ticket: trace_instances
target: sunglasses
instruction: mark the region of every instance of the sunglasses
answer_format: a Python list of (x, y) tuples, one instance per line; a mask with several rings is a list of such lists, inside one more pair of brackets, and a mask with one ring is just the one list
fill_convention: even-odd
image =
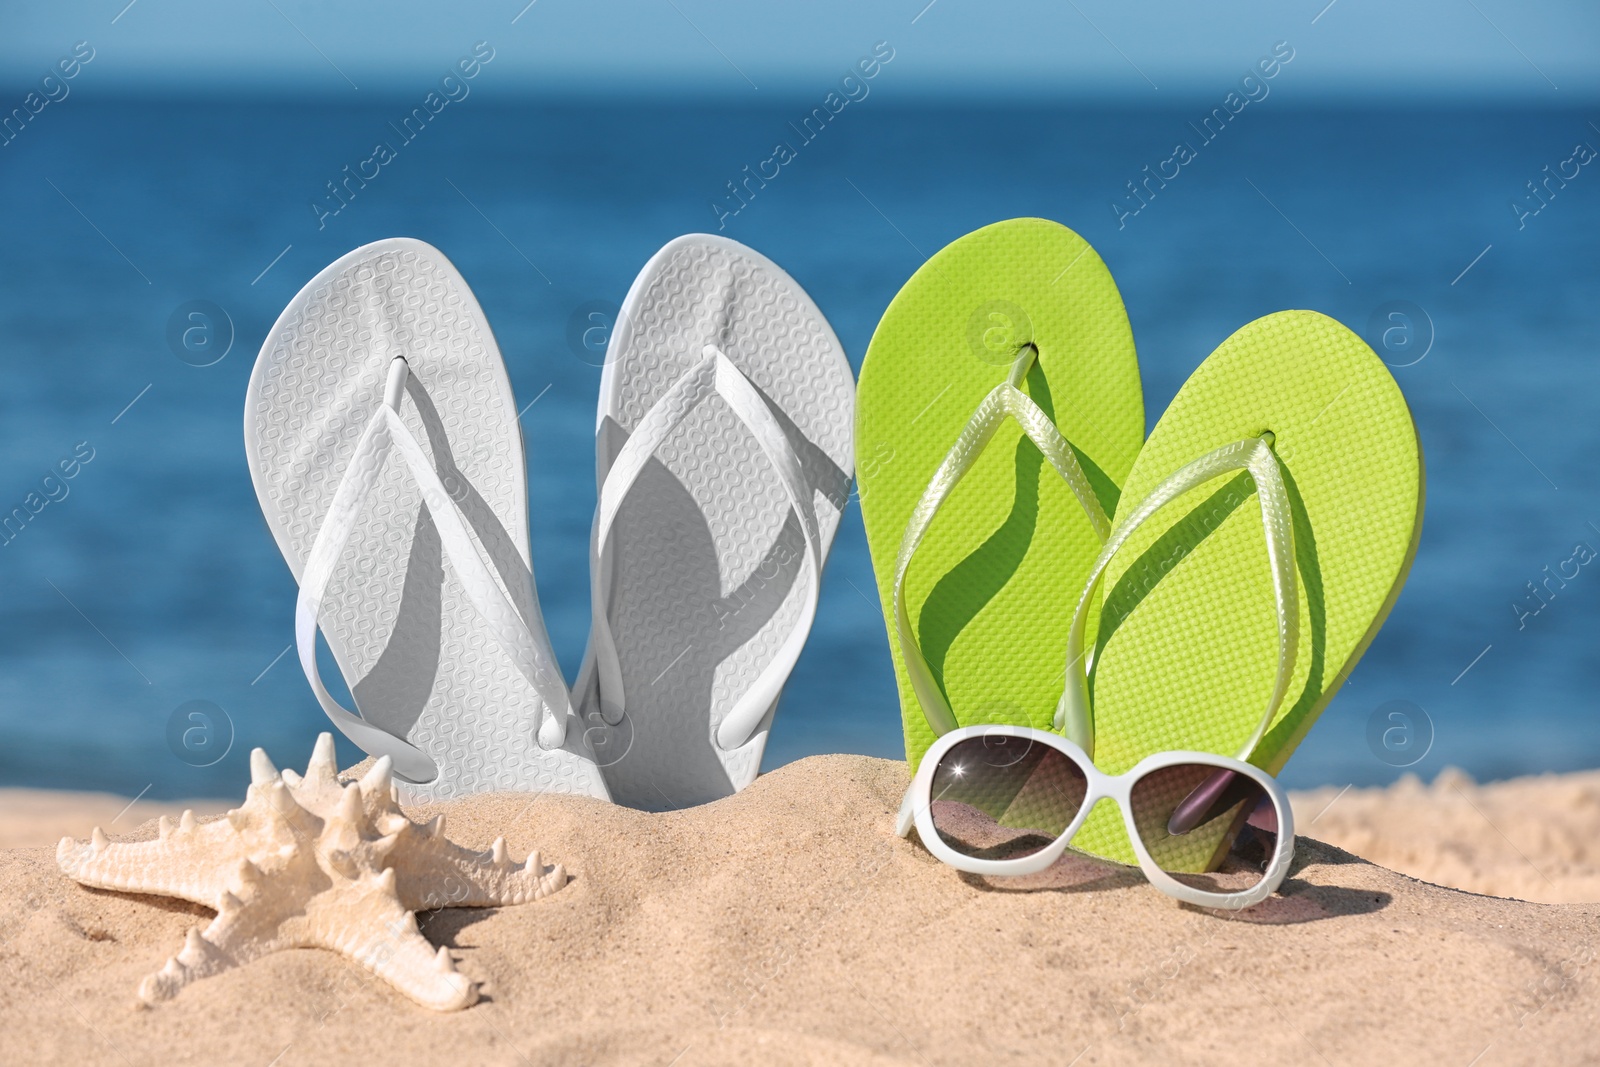
[(1062, 856), (1099, 800), (1109, 798), (1118, 805), (1138, 865), (1152, 885), (1178, 900), (1211, 908), (1240, 909), (1262, 901), (1281, 885), (1293, 857), (1293, 815), (1285, 793), (1272, 777), (1246, 762), (1210, 753), (1171, 751), (1150, 755), (1124, 774), (1112, 776), (1099, 771), (1080, 747), (1062, 736), (1026, 727), (989, 725), (959, 728), (943, 735), (927, 750), (901, 806), (896, 832), (906, 838), (914, 827), (927, 850), (944, 863), (968, 873), (996, 876), (1028, 875), (1046, 869)]
[[(898, 832), (904, 838), (914, 826), (931, 855), (960, 870), (983, 875), (1025, 875), (1044, 870), (1059, 859), (1101, 799), (1112, 799), (1121, 810), (1133, 857), (1153, 885), (1179, 900), (1207, 907), (1239, 909), (1262, 901), (1281, 885), (1293, 856), (1293, 817), (1286, 796), (1271, 775), (1244, 761), (1265, 734), (1287, 695), (1298, 650), (1298, 611), (1292, 506), (1273, 452), (1271, 432), (1218, 447), (1187, 464), (1156, 486), (1136, 509), (1111, 529), (1071, 448), (1032, 401), (1017, 388), (1033, 355), (1024, 350), (1007, 382), (993, 393), (997, 407), (980, 413), (935, 474), (908, 524), (897, 561), (893, 595), (895, 629), (913, 691), (938, 740), (925, 753), (899, 813)], [(1135, 530), (1168, 503), (1207, 481), (1237, 471), (1248, 471), (1257, 491), (1274, 590), (1280, 653), (1274, 688), (1253, 734), (1234, 758), (1194, 751), (1167, 751), (1148, 756), (1122, 775), (1105, 775), (1092, 764), (1095, 736), (1088, 677), (1092, 656), (1084, 648), (1088, 611), (1107, 565)], [(1013, 417), (1075, 494), (1104, 543), (1075, 610), (1068, 637), (1066, 680), (1053, 723), (1065, 736), (1023, 726), (959, 726), (918, 645), (905, 602), (904, 585), (909, 563), (946, 498), (990, 440), (1002, 415)], [(1096, 820), (1083, 835), (1095, 854), (1126, 855), (1112, 828)]]

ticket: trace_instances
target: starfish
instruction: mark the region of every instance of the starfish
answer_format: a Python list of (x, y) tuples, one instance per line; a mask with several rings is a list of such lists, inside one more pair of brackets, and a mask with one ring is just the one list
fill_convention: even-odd
[(522, 866), (510, 862), (503, 836), (484, 854), (447, 841), (442, 814), (424, 826), (413, 822), (400, 811), (389, 758), (384, 756), (356, 783), (342, 785), (337, 778), (332, 736), (320, 734), (304, 778), (289, 769), (279, 773), (261, 748), (251, 752), (251, 782), (245, 803), (220, 819), (199, 824), (188, 810), (176, 825), (162, 816), (157, 840), (112, 844), (98, 826), (85, 845), (64, 837), (57, 850), (58, 865), (70, 877), (91, 887), (178, 897), (216, 910), (216, 917), (204, 931), (191, 927), (182, 950), (142, 982), (138, 995), (147, 1005), (170, 999), (190, 983), (290, 948), (315, 947), (339, 952), (425, 1007), (441, 1011), (462, 1009), (477, 1001), (477, 985), (458, 971), (447, 947), (435, 951), (418, 929), (417, 910), (526, 904), (563, 888), (569, 877), (560, 864), (546, 872), (537, 851)]

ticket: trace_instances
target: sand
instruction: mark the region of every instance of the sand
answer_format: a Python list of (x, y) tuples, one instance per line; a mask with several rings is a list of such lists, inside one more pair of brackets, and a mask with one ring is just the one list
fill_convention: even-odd
[(1532, 777), (1480, 786), (1460, 770), (1446, 769), (1427, 787), (1412, 775), (1385, 789), (1325, 789), (1293, 795), (1298, 832), (1341, 847), (1374, 863), (1442, 885), (1493, 895), (1551, 903), (1600, 901), (1600, 771)]
[[(903, 765), (861, 756), (808, 758), (765, 776), (737, 797), (685, 812), (652, 816), (578, 798), (495, 795), (415, 811), (447, 810), (451, 837), (481, 848), (502, 832), (518, 858), (534, 846), (577, 873), (570, 887), (536, 904), (495, 910), (445, 910), (422, 917), (426, 935), (459, 951), (462, 971), (484, 982), (485, 1001), (464, 1012), (438, 1016), (416, 1007), (335, 954), (308, 950), (280, 954), (196, 985), (157, 1009), (135, 1009), (133, 991), (210, 912), (180, 902), (83, 889), (58, 874), (51, 847), (0, 851), (0, 1061), (7, 1063), (252, 1063), (561, 1064), (1388, 1063), (1600, 1063), (1600, 903), (1541, 904), (1481, 896), (1415, 881), (1310, 838), (1367, 834), (1376, 853), (1432, 859), (1515, 885), (1593, 899), (1596, 775), (1495, 785), (1397, 786), (1402, 805), (1352, 789), (1311, 822), (1337, 791), (1296, 798), (1301, 822), (1311, 826), (1283, 894), (1244, 914), (1224, 915), (1176, 904), (1131, 874), (1080, 861), (1010, 884), (959, 874), (890, 832), (905, 777)], [(1533, 875), (1519, 873), (1489, 835), (1523, 833), (1514, 811), (1534, 812), (1546, 799), (1579, 812), (1543, 838), (1518, 840)]]

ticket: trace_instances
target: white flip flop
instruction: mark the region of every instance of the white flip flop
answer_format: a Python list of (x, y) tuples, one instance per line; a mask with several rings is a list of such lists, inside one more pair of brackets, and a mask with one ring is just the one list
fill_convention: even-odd
[(596, 436), (598, 503), (591, 544), (592, 630), (576, 691), (612, 795), (620, 803), (647, 809), (678, 808), (730, 795), (756, 778), (779, 695), (806, 639), (816, 610), (821, 570), (848, 498), (853, 466), (854, 379), (842, 348), (822, 313), (796, 282), (770, 260), (727, 238), (696, 233), (671, 241), (648, 262), (628, 292), (610, 341), (601, 384)]
[[(405, 797), (420, 800), (493, 790), (546, 791), (608, 796), (581, 729), (568, 729), (573, 711), (540, 614), (530, 559), (523, 447), (517, 410), (501, 355), (481, 309), (460, 274), (439, 251), (418, 240), (394, 238), (359, 247), (322, 271), (295, 296), (270, 331), (251, 374), (243, 427), (251, 475), (267, 523), (300, 586), (295, 628), (300, 662), (320, 705), (341, 732), (370, 754), (391, 757)], [(317, 671), (316, 633), (320, 627), (360, 711), (354, 715), (329, 694)]]

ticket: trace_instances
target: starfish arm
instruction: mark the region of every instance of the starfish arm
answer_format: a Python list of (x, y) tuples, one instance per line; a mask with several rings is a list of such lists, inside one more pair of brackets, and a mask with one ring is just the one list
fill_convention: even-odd
[(237, 863), (245, 857), (247, 847), (225, 818), (198, 825), (189, 811), (176, 826), (163, 816), (158, 839), (133, 843), (109, 843), (98, 827), (89, 841), (81, 843), (66, 837), (58, 844), (57, 859), (60, 869), (78, 882), (97, 888), (172, 896), (217, 909)]
[(559, 863), (547, 871), (536, 850), (523, 865), (510, 862), (504, 838), (497, 839), (489, 852), (481, 853), (455, 845), (444, 836), (444, 817), (439, 815), (423, 827), (408, 820), (396, 803), (391, 764), (382, 758), (360, 779), (361, 812), (382, 837), (371, 844), (379, 857), (404, 856), (397, 888), (401, 905), (414, 910), (432, 910), (449, 906), (498, 906), (530, 903), (566, 886), (569, 875)]
[(547, 870), (538, 851), (533, 851), (522, 865), (510, 861), (503, 838), (497, 840), (490, 851), (482, 853), (456, 845), (444, 838), (442, 816), (426, 826), (401, 829), (399, 845), (407, 858), (397, 884), (401, 904), (415, 910), (432, 910), (444, 907), (473, 907), (515, 905), (532, 902), (565, 887), (569, 875), (559, 863)]
[(173, 998), (185, 985), (239, 967), (269, 954), (306, 943), (295, 920), (303, 913), (306, 892), (264, 891), (260, 871), (245, 863), (229, 880), (235, 888), (223, 890), (217, 915), (204, 931), (191, 927), (183, 949), (157, 972), (147, 977), (140, 986), (139, 997), (150, 1005)]
[(407, 910), (395, 896), (393, 871), (386, 871), (376, 879), (364, 879), (340, 894), (326, 894), (316, 900), (306, 914), (304, 933), (307, 944), (338, 952), (423, 1006), (440, 1012), (466, 1008), (477, 1000), (476, 983), (457, 971), (447, 948), (434, 948), (420, 933), (414, 911)]

